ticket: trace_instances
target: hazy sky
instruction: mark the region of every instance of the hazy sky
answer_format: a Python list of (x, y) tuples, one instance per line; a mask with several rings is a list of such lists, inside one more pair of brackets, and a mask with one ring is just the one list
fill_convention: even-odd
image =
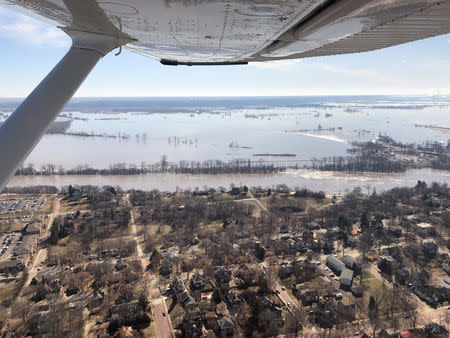
[[(246, 66), (202, 67), (174, 67), (162, 66), (158, 61), (124, 50), (119, 57), (111, 53), (102, 59), (76, 94), (76, 96), (195, 96), (284, 95), (406, 94), (450, 94), (450, 34), (367, 53), (265, 63), (253, 63)], [(70, 46), (70, 39), (60, 30), (52, 26), (19, 13), (8, 8), (0, 6), (0, 97), (24, 97), (39, 83), (64, 55)]]

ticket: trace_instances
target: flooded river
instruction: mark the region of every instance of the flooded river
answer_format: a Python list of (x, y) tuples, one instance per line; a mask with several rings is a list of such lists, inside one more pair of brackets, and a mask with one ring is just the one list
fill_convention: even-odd
[(119, 186), (126, 190), (131, 189), (171, 191), (178, 189), (191, 189), (209, 187), (217, 188), (222, 187), (229, 188), (230, 184), (252, 186), (271, 187), (281, 184), (285, 184), (292, 188), (297, 187), (323, 191), (327, 193), (344, 193), (360, 186), (363, 190), (367, 189), (381, 191), (403, 186), (415, 186), (418, 180), (429, 182), (450, 183), (450, 171), (444, 171), (428, 169), (419, 170), (409, 170), (401, 174), (355, 174), (328, 172), (323, 172), (308, 170), (289, 170), (283, 173), (264, 175), (212, 175), (156, 174), (117, 176), (102, 176), (98, 175), (86, 176), (14, 176), (8, 186), (24, 186), (49, 185), (60, 187), (70, 185), (92, 185), (101, 186), (106, 185)]

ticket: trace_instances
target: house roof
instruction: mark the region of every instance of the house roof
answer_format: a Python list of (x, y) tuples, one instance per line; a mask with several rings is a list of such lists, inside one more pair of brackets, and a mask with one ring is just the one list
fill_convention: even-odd
[(201, 284), (206, 283), (205, 278), (201, 275), (198, 273), (196, 273), (192, 276), (191, 281), (194, 283), (200, 284), (201, 282)]
[(338, 271), (340, 271), (343, 269), (344, 265), (340, 260), (335, 257), (331, 255), (328, 255), (326, 259), (326, 264), (334, 269)]
[(342, 262), (347, 265), (349, 266), (353, 266), (353, 265), (358, 263), (358, 261), (353, 257), (348, 255), (344, 255), (342, 258)]
[(349, 269), (345, 268), (343, 268), (341, 274), (340, 278), (340, 282), (344, 284), (351, 284), (353, 277), (353, 271)]
[(227, 329), (234, 328), (234, 324), (230, 317), (223, 317), (217, 320), (219, 326), (221, 330), (225, 330)]
[(32, 232), (40, 232), (41, 230), (41, 223), (38, 221), (34, 221), (27, 224), (26, 231), (27, 233)]

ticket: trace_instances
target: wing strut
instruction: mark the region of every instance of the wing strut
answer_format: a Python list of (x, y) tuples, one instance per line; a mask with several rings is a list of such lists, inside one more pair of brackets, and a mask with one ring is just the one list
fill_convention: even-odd
[(76, 31), (72, 31), (69, 27), (62, 29), (71, 36), (73, 43), (71, 48), (63, 58), (46, 77), (0, 127), (0, 193), (6, 184), (36, 145), (49, 127), (100, 59), (103, 56), (113, 49), (129, 41), (120, 38)]

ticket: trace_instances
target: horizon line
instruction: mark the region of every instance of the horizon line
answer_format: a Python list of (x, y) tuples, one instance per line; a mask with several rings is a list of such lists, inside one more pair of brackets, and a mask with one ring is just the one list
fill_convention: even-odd
[[(361, 97), (378, 97), (382, 96), (389, 97), (450, 97), (450, 94), (437, 94), (439, 93), (432, 94), (428, 93), (418, 94), (401, 94), (396, 94), (316, 94), (294, 95), (197, 95), (181, 95), (177, 96), (173, 95), (153, 96), (76, 96), (72, 97), (69, 101), (73, 99), (92, 99), (96, 98), (105, 99), (119, 98), (123, 99), (130, 98), (265, 98), (270, 97), (274, 98), (291, 97), (321, 97), (325, 96), (344, 97), (352, 96)], [(0, 100), (25, 100), (27, 97), (0, 97)]]

